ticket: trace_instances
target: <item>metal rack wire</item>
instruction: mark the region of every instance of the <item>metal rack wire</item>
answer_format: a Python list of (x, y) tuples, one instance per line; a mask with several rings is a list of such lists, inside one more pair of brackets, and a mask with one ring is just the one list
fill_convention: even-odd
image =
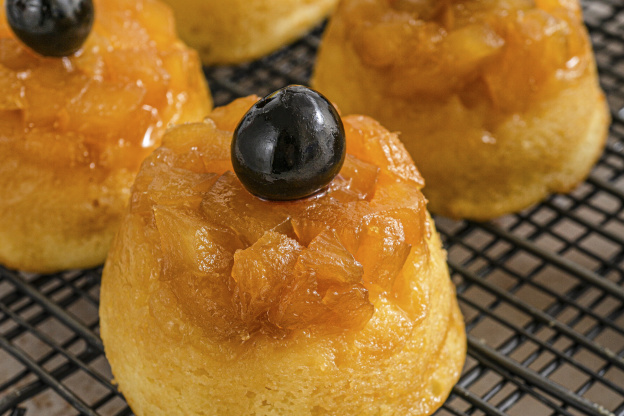
[[(586, 20), (592, 36), (603, 84), (612, 111), (613, 123), (607, 148), (588, 180), (569, 195), (557, 195), (523, 212), (488, 223), (459, 222), (437, 217), (436, 221), (449, 253), (449, 263), (467, 325), (469, 354), (462, 377), (438, 415), (611, 415), (624, 416), (624, 2), (620, 0), (589, 0), (584, 3)], [(98, 334), (98, 307), (100, 269), (41, 275), (13, 272), (0, 267), (0, 415), (131, 415), (131, 411), (110, 380), (110, 373)], [(307, 83), (323, 27), (318, 28), (297, 43), (257, 62), (242, 66), (210, 68), (206, 70), (216, 104), (225, 104), (236, 97), (254, 93), (262, 95), (289, 83)]]

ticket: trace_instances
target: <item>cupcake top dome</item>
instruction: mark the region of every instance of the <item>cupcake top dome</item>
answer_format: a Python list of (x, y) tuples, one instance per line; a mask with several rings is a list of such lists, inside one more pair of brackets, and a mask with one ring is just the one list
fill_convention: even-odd
[[(211, 105), (201, 73), (195, 69), (200, 66), (195, 52), (185, 47), (176, 37), (172, 14), (167, 7), (153, 0), (124, 1), (120, 0), (94, 0), (92, 9), (86, 1), (77, 2), (53, 1), (49, 7), (37, 8), (40, 2), (25, 2), (31, 9), (19, 9), (20, 2), (10, 1), (0, 11), (0, 81), (3, 91), (0, 107), (3, 140), (8, 143), (12, 153), (58, 167), (81, 165), (111, 169), (119, 168), (137, 170), (142, 159), (159, 143), (160, 137), (170, 123), (201, 118)], [(73, 11), (66, 8), (77, 4), (84, 6), (74, 11), (75, 26), (52, 13), (71, 15)], [(25, 34), (24, 26), (32, 25), (33, 19), (39, 19), (40, 26)], [(49, 57), (43, 55), (62, 55), (62, 57)], [(20, 38), (29, 40), (29, 47)]]
[(487, 89), (495, 106), (505, 111), (522, 110), (534, 100), (561, 88), (561, 83), (580, 78), (593, 63), (591, 51), (578, 2), (562, 0), (454, 0), (448, 1), (426, 0), (347, 0), (341, 5), (346, 37), (363, 63), (391, 95), (402, 98), (418, 95), (443, 100), (456, 93), (468, 105), (477, 105), (481, 90)]

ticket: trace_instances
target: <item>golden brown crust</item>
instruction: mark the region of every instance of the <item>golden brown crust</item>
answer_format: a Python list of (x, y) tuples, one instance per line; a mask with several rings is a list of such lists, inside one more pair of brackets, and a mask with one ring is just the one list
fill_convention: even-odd
[(0, 260), (6, 267), (41, 272), (50, 272), (67, 269), (93, 267), (102, 263), (105, 258), (113, 236), (119, 223), (130, 193), (129, 186), (134, 178), (134, 173), (121, 170), (106, 176), (88, 168), (75, 169), (71, 181), (54, 169), (39, 166), (27, 161), (16, 164), (14, 159), (6, 162), (6, 157), (0, 156), (0, 188), (6, 197), (0, 205)]
[(181, 38), (198, 50), (204, 64), (218, 64), (237, 63), (251, 60), (261, 57), (298, 38), (326, 16), (335, 6), (338, 0), (283, 0), (279, 1), (263, 0), (231, 0), (226, 2), (211, 0), (165, 0), (175, 11)]
[(163, 5), (153, 0), (130, 2), (108, 1), (96, 3), (96, 18), (93, 30), (82, 49), (73, 56), (62, 58), (45, 58), (33, 53), (14, 38), (1, 11), (0, 36), (4, 51), (0, 60), (0, 80), (6, 92), (0, 106), (0, 262), (11, 268), (40, 272), (51, 272), (63, 269), (93, 267), (103, 262), (127, 201), (130, 187), (142, 159), (159, 144), (161, 136), (169, 123), (201, 120), (211, 108), (211, 101), (197, 55), (176, 39), (171, 12)]
[[(371, 1), (349, 0), (337, 12), (324, 38), (312, 83), (346, 112), (372, 115), (392, 130), (400, 132), (401, 139), (421, 170), (427, 183), (426, 192), (432, 212), (454, 217), (484, 220), (520, 210), (542, 199), (551, 192), (567, 192), (585, 178), (603, 148), (610, 119), (604, 96), (598, 85), (594, 61), (577, 2), (549, 1), (527, 2), (471, 1), (439, 2), (436, 13), (397, 10), (402, 2)], [(367, 26), (369, 33), (386, 30), (405, 41), (393, 50), (389, 38), (367, 38), (357, 34), (359, 26)], [(412, 56), (400, 61), (397, 57), (405, 47), (413, 50)], [(369, 18), (365, 12), (371, 4), (383, 11)], [(381, 23), (383, 13), (396, 16)], [(389, 54), (391, 58), (385, 66), (381, 57)], [(414, 22), (405, 24), (406, 15), (414, 17)], [(354, 14), (365, 19), (357, 22)]]
[[(366, 187), (357, 175), (346, 181), (344, 168), (325, 196), (266, 208), (242, 197), (235, 200), (232, 211), (223, 213), (234, 231), (239, 230), (237, 222), (244, 219), (246, 237), (287, 204), (291, 209), (292, 229), (282, 223), (273, 229), (300, 245), (299, 252), (310, 255), (305, 262), (313, 266), (318, 259), (310, 251), (327, 226), (349, 252), (331, 270), (329, 278), (344, 281), (340, 269), (352, 254), (358, 261), (345, 269), (348, 274), (361, 267), (357, 284), (369, 290), (365, 300), (356, 305), (373, 304), (374, 312), (361, 322), (359, 312), (343, 305), (339, 318), (348, 325), (336, 328), (334, 316), (331, 321), (307, 320), (302, 314), (299, 325), (277, 328), (260, 313), (256, 319), (266, 327), (244, 326), (247, 331), (222, 332), (224, 318), (231, 328), (241, 327), (240, 315), (227, 312), (228, 302), (238, 303), (237, 286), (215, 286), (222, 261), (187, 263), (188, 258), (206, 259), (194, 255), (194, 251), (171, 255), (169, 250), (176, 237), (165, 233), (162, 212), (178, 210), (180, 220), (199, 221), (188, 236), (194, 240), (208, 228), (215, 231), (219, 225), (214, 212), (198, 214), (208, 203), (215, 181), (229, 179), (228, 172), (219, 178), (201, 175), (217, 170), (218, 175), (231, 167), (220, 159), (227, 155), (233, 127), (230, 121), (241, 116), (249, 106), (249, 98), (215, 111), (205, 123), (175, 127), (168, 133), (162, 146), (146, 161), (135, 185), (132, 205), (125, 216), (106, 263), (102, 282), (100, 310), (102, 339), (116, 380), (136, 415), (217, 415), (221, 414), (374, 415), (429, 415), (442, 404), (461, 371), (466, 351), (464, 327), (446, 265), (445, 253), (422, 200), (420, 177), (396, 137), (367, 117), (344, 117), (348, 152), (359, 158), (361, 173), (371, 162), (380, 167), (375, 194), (359, 199)], [(270, 304), (277, 305), (284, 299), (297, 306), (297, 287), (287, 284)], [(396, 218), (391, 231), (368, 226), (378, 215), (391, 212)], [(234, 264), (258, 243), (278, 233), (269, 231), (235, 251)], [(369, 274), (372, 268), (396, 264), (400, 266), (389, 281)], [(387, 255), (398, 246), (406, 248), (406, 257), (391, 256), (376, 264), (366, 261), (370, 257)], [(380, 251), (368, 244), (378, 232), (393, 244)], [(157, 189), (161, 184), (186, 182), (183, 191), (172, 194)], [(211, 237), (195, 249), (198, 253), (214, 243), (226, 248), (230, 242)], [(181, 286), (209, 281), (210, 290), (184, 291)], [(317, 208), (336, 216), (315, 227)], [(247, 270), (263, 276), (271, 265), (258, 261), (263, 266), (255, 271), (252, 263)], [(224, 202), (237, 187), (230, 183), (222, 195)], [(257, 215), (241, 213), (250, 203), (259, 211)], [(226, 309), (212, 310), (213, 303), (222, 303), (225, 292)], [(316, 307), (306, 299), (307, 315)], [(197, 269), (198, 264), (213, 270), (209, 274)], [(300, 281), (321, 278), (312, 274)], [(236, 266), (226, 266), (233, 276)], [(327, 203), (338, 208), (327, 212)], [(269, 304), (266, 316), (275, 310)], [(196, 309), (188, 304), (204, 305)]]

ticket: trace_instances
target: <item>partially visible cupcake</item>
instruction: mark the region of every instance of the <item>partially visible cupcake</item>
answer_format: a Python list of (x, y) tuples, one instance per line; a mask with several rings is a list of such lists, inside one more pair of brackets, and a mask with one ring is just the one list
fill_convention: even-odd
[[(13, 9), (13, 30), (9, 27), (4, 7), (0, 12), (0, 80), (3, 92), (0, 104), (0, 262), (8, 267), (38, 272), (50, 272), (72, 268), (85, 268), (103, 263), (113, 235), (117, 228), (130, 194), (130, 187), (142, 161), (159, 143), (169, 124), (201, 120), (211, 109), (212, 103), (197, 55), (177, 39), (172, 15), (167, 6), (155, 0), (94, 0), (95, 15), (92, 29), (83, 45), (61, 57), (42, 56), (55, 53), (49, 42), (38, 39), (42, 28), (57, 25), (60, 29), (75, 17), (77, 23), (87, 1), (72, 2), (76, 15), (65, 15), (69, 11), (40, 1), (41, 9)], [(25, 22), (39, 22), (42, 27), (32, 27), (31, 39), (17, 25)], [(63, 42), (73, 42), (71, 29), (67, 38), (52, 32), (59, 50), (63, 50)], [(14, 30), (27, 40), (38, 52), (31, 49), (15, 36)]]
[(346, 112), (371, 115), (391, 130), (397, 131), (427, 181), (426, 193), (432, 212), (450, 216), (483, 220), (520, 210), (539, 201), (551, 192), (568, 192), (584, 179), (602, 151), (609, 125), (609, 115), (604, 96), (599, 87), (593, 55), (577, 0), (455, 0), (451, 1), (369, 0), (344, 0), (335, 14), (322, 42), (312, 84)]
[(174, 10), (178, 24), (178, 30), (182, 39), (198, 50), (204, 64), (227, 64), (244, 62), (259, 58), (272, 52), (303, 35), (328, 15), (336, 5), (339, 0), (231, 0), (227, 1), (207, 0), (165, 0)]
[[(464, 327), (438, 235), (426, 209), (422, 179), (398, 138), (367, 116), (343, 117), (347, 152), (324, 134), (334, 122), (326, 117), (334, 107), (299, 88), (288, 88), (257, 102), (257, 97), (249, 97), (215, 110), (204, 122), (175, 127), (166, 134), (162, 145), (144, 163), (133, 188), (132, 201), (110, 253), (103, 273), (100, 310), (101, 334), (115, 379), (136, 415), (429, 415), (442, 405), (461, 372), (466, 352)], [(321, 172), (340, 170), (326, 187), (302, 189), (318, 176), (306, 176), (310, 170)], [(321, 130), (323, 140), (305, 139)], [(253, 106), (233, 134), (238, 121)]]

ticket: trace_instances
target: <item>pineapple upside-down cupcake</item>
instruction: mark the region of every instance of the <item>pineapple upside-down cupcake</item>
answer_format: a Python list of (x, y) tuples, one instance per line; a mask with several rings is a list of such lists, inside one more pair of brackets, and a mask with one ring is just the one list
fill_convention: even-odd
[(174, 9), (180, 37), (191, 46), (197, 49), (204, 64), (228, 64), (244, 62), (259, 58), (300, 37), (329, 14), (335, 7), (339, 0), (231, 0), (227, 1), (211, 0), (164, 0)]
[(244, 98), (215, 110), (204, 122), (174, 127), (164, 136), (163, 145), (144, 162), (133, 189), (132, 200), (104, 268), (100, 304), (101, 333), (116, 382), (137, 415), (429, 415), (442, 404), (460, 375), (466, 352), (464, 327), (438, 234), (426, 210), (422, 178), (397, 137), (366, 116), (347, 116), (341, 122), (332, 105), (316, 92), (292, 85), (257, 102), (257, 97)]
[(400, 137), (427, 181), (425, 192), (433, 213), (483, 220), (520, 210), (539, 201), (551, 192), (568, 192), (584, 179), (601, 153), (608, 131), (609, 117), (603, 93), (598, 84), (593, 54), (577, 0), (344, 0), (336, 12), (322, 42), (312, 84), (347, 113), (362, 113), (376, 118), (387, 128), (401, 133)]
[(130, 187), (144, 157), (159, 145), (163, 133), (170, 123), (201, 120), (211, 109), (212, 104), (196, 53), (185, 46), (176, 38), (173, 17), (169, 9), (155, 0), (123, 1), (119, 0), (28, 2), (8, 0), (0, 12), (0, 82), (3, 94), (0, 100), (0, 263), (12, 268), (41, 272), (95, 266), (103, 262), (130, 194)]

